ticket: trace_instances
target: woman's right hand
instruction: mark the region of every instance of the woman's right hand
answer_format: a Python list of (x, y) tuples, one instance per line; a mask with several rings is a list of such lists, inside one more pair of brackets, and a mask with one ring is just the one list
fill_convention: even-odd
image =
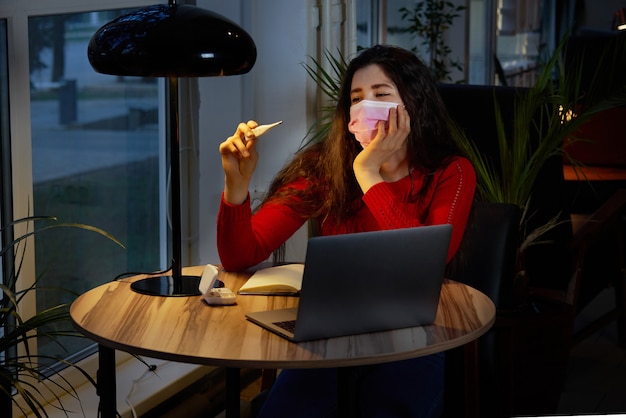
[(220, 144), (219, 149), (223, 167), (225, 174), (224, 199), (231, 204), (240, 204), (244, 202), (248, 195), (248, 188), (258, 160), (258, 155), (255, 144), (257, 139), (252, 130), (254, 128), (258, 126), (257, 122), (251, 120), (246, 123), (240, 123), (233, 135)]

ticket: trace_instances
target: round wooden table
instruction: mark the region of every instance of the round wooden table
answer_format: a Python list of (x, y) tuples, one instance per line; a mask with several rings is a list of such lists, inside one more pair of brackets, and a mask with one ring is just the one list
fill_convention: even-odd
[[(412, 358), (439, 352), (470, 343), (489, 330), (495, 320), (495, 307), (491, 300), (479, 291), (457, 282), (446, 280), (443, 285), (436, 319), (432, 325), (298, 343), (292, 343), (246, 320), (245, 314), (249, 312), (298, 306), (298, 297), (238, 295), (236, 306), (209, 306), (202, 301), (201, 296), (181, 297), (150, 296), (132, 291), (129, 283), (147, 276), (138, 276), (101, 285), (83, 294), (74, 301), (70, 310), (72, 320), (79, 331), (99, 344), (100, 364), (98, 379), (103, 417), (115, 416), (115, 387), (114, 350), (179, 362), (223, 366), (232, 371), (241, 368), (259, 368), (264, 369), (346, 367), (387, 362)], [(236, 292), (251, 274), (220, 271), (218, 278), (229, 288)], [(184, 268), (184, 275), (201, 275), (204, 266)], [(238, 408), (238, 389), (229, 401), (227, 407)]]

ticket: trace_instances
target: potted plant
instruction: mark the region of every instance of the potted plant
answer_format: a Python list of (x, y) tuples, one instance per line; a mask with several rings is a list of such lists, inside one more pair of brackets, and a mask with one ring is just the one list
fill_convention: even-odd
[[(59, 344), (58, 337), (70, 335), (80, 337), (73, 329), (68, 329), (69, 321), (69, 303), (60, 304), (41, 311), (30, 317), (23, 317), (20, 311), (20, 303), (33, 292), (49, 291), (54, 289), (37, 288), (37, 279), (23, 289), (18, 289), (18, 283), (23, 277), (22, 270), (27, 239), (35, 234), (48, 230), (61, 227), (77, 228), (95, 232), (113, 241), (123, 247), (123, 245), (112, 236), (99, 228), (79, 223), (59, 223), (55, 217), (41, 216), (19, 219), (0, 229), (1, 237), (12, 236), (13, 227), (19, 224), (33, 225), (44, 221), (44, 226), (30, 229), (21, 235), (7, 241), (0, 253), (2, 264), (6, 268), (3, 283), (0, 283), (0, 325), (2, 329), (0, 333), (0, 415), (10, 417), (13, 404), (25, 415), (31, 413), (37, 417), (47, 417), (43, 395), (54, 394), (49, 406), (68, 413), (64, 407), (62, 398), (65, 394), (76, 398), (76, 392), (69, 381), (63, 379), (57, 370), (48, 365), (52, 362), (75, 368), (80, 372), (95, 386), (94, 380), (78, 366), (66, 360), (35, 354), (30, 346), (40, 337), (46, 337)], [(61, 377), (53, 381), (48, 377)], [(17, 394), (23, 402), (16, 401)]]
[[(542, 171), (551, 159), (567, 160), (574, 165), (581, 164), (567, 154), (566, 144), (585, 140), (577, 137), (580, 128), (595, 115), (606, 110), (626, 105), (626, 91), (618, 91), (613, 94), (600, 97), (585, 97), (585, 105), (581, 105), (581, 67), (566, 69), (563, 64), (565, 46), (568, 39), (564, 38), (555, 51), (543, 65), (534, 85), (515, 97), (511, 129), (507, 128), (497, 103), (495, 107), (495, 121), (497, 133), (498, 160), (494, 161), (485, 155), (474, 140), (457, 130), (458, 141), (474, 165), (477, 176), (477, 193), (484, 201), (513, 204), (521, 208), (523, 214), (520, 227), (523, 239), (518, 250), (518, 279), (525, 279), (524, 255), (531, 245), (540, 245), (543, 236), (562, 222), (558, 213), (552, 214), (548, 221), (537, 226), (529, 227), (533, 214), (529, 209), (533, 198), (533, 190), (540, 179)], [(589, 90), (594, 91), (593, 85)]]
[(347, 60), (341, 52), (337, 50), (337, 56), (332, 55), (329, 51), (324, 51), (324, 57), (328, 63), (328, 68), (321, 62), (311, 57), (312, 64), (303, 63), (303, 65), (308, 75), (314, 82), (318, 88), (319, 99), (322, 104), (317, 118), (308, 131), (302, 145), (304, 147), (310, 144), (322, 141), (328, 136), (335, 110), (336, 104), (339, 98), (340, 85), (348, 65)]

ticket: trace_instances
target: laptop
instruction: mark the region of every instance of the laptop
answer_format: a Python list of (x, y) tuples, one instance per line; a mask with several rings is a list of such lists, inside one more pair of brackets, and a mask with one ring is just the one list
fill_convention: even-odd
[(439, 225), (318, 237), (309, 238), (307, 248), (299, 304), (297, 308), (263, 311), (245, 314), (247, 319), (289, 340), (296, 342), (418, 326), (434, 322), (445, 271), (452, 225)]

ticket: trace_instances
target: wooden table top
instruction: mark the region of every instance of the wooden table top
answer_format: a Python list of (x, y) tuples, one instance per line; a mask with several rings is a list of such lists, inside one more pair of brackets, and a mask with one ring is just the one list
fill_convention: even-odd
[[(70, 310), (72, 320), (81, 333), (107, 347), (131, 353), (180, 362), (228, 367), (271, 368), (293, 368), (334, 367), (373, 364), (406, 359), (443, 351), (472, 341), (488, 331), (495, 319), (495, 307), (491, 300), (479, 291), (457, 282), (446, 280), (443, 287), (435, 323), (427, 326), (297, 343), (290, 342), (246, 320), (244, 315), (248, 312), (297, 306), (298, 297), (278, 297), (237, 295), (237, 304), (230, 306), (207, 306), (199, 296), (183, 297), (165, 297), (140, 294), (130, 289), (130, 282), (147, 276), (137, 276), (101, 285), (83, 294), (74, 301)], [(250, 274), (220, 272), (218, 278), (235, 293)], [(204, 266), (184, 268), (183, 274), (201, 276)]]

